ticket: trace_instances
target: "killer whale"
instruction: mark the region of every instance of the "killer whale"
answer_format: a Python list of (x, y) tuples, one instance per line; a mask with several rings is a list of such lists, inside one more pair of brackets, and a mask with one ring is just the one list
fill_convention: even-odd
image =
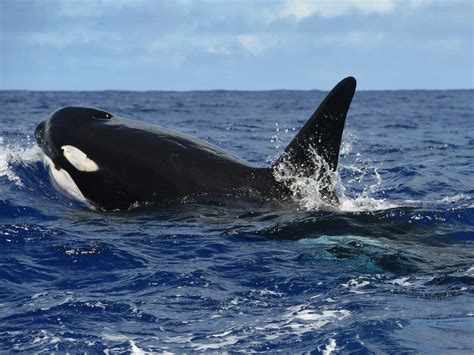
[[(36, 127), (35, 136), (39, 146), (48, 159), (53, 179), (62, 187), (67, 180), (74, 185), (73, 195), (85, 199), (97, 208), (105, 210), (119, 210), (128, 209), (136, 203), (157, 203), (182, 200), (190, 196), (216, 196), (225, 195), (239, 198), (280, 199), (288, 198), (290, 192), (285, 184), (275, 178), (274, 170), (282, 163), (289, 164), (299, 171), (300, 176), (323, 174), (325, 170), (336, 171), (342, 135), (346, 118), (356, 87), (356, 79), (347, 76), (332, 89), (278, 159), (269, 167), (258, 167), (238, 158), (207, 142), (169, 129), (121, 117), (97, 108), (68, 106), (58, 109)], [(337, 200), (334, 191), (330, 188), (323, 192), (329, 200)], [(315, 152), (324, 162), (317, 170), (313, 162)]]

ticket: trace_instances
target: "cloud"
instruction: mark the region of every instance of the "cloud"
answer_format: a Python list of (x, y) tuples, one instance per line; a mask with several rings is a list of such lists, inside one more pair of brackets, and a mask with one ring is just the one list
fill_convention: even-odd
[(387, 34), (382, 32), (375, 32), (353, 31), (349, 31), (351, 32), (341, 34), (333, 35), (331, 34), (322, 36), (319, 40), (320, 43), (325, 45), (345, 47), (367, 47), (376, 45), (383, 44), (387, 37)]
[(128, 8), (132, 8), (138, 5), (139, 7), (150, 0), (81, 0), (79, 1), (59, 1), (55, 4), (58, 14), (62, 16), (71, 17), (85, 16), (90, 17), (99, 17), (111, 12), (118, 11)]
[(365, 15), (374, 14), (387, 14), (395, 9), (395, 0), (379, 0), (375, 1), (365, 0), (340, 0), (336, 1), (332, 0), (320, 0), (316, 1), (300, 0), (288, 0), (276, 10), (271, 10), (268, 12), (270, 20), (274, 20), (288, 18), (294, 18), (298, 22), (314, 15), (319, 15), (323, 17), (335, 17), (344, 15), (353, 11), (357, 11)]
[(237, 39), (243, 49), (250, 53), (254, 55), (259, 55), (270, 48), (276, 46), (278, 43), (278, 39), (267, 36), (261, 36), (253, 34), (243, 34), (237, 36)]
[(61, 48), (66, 46), (86, 44), (85, 45), (96, 43), (102, 46), (106, 44), (110, 49), (110, 42), (117, 42), (121, 39), (117, 35), (100, 33), (91, 31), (84, 29), (71, 29), (68, 31), (60, 34), (53, 32), (39, 32), (30, 34), (24, 41), (30, 46), (49, 46)]
[[(28, 87), (30, 81), (37, 87), (75, 88), (100, 88), (104, 86), (126, 88), (127, 82), (135, 88), (268, 88), (277, 87), (310, 88), (332, 82), (334, 76), (362, 72), (376, 84), (380, 84), (380, 74), (390, 67), (413, 73), (414, 78), (427, 70), (427, 66), (438, 73), (444, 73), (447, 86), (467, 87), (468, 72), (472, 72), (472, 0), (278, 0), (255, 2), (243, 1), (195, 0), (156, 1), (152, 0), (0, 0), (3, 20), (0, 39), (3, 65), (1, 74), (5, 87)], [(391, 86), (408, 87), (399, 79), (395, 78)], [(116, 66), (120, 66), (120, 79), (116, 78)], [(67, 82), (60, 80), (66, 75), (71, 77)], [(454, 70), (459, 72), (458, 76), (448, 74)], [(280, 67), (288, 67), (287, 71), (280, 71)]]
[(207, 52), (212, 54), (216, 54), (227, 55), (227, 56), (231, 55), (232, 52), (231, 51), (227, 46), (221, 45), (212, 45), (207, 47)]

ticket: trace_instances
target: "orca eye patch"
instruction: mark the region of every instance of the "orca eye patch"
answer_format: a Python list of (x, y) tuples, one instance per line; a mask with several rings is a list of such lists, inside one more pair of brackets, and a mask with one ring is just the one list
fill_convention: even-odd
[(114, 116), (113, 115), (107, 112), (103, 111), (97, 111), (92, 114), (92, 118), (99, 119), (110, 119)]
[(98, 171), (99, 167), (96, 162), (91, 159), (83, 152), (79, 149), (73, 146), (69, 145), (65, 145), (60, 148), (63, 152), (63, 156), (78, 170), (84, 172), (93, 172)]

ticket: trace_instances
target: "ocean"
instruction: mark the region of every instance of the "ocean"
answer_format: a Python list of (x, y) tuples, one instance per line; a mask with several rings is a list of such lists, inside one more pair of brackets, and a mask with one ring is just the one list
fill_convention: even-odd
[(116, 114), (171, 128), (208, 141), (254, 164), (265, 166), (277, 157), (325, 96), (323, 91), (252, 91), (130, 92), (125, 91), (69, 92), (0, 91), (0, 325), (0, 348), (1, 352), (176, 353), (210, 352), (361, 353), (473, 353), (474, 345), (474, 90), (426, 91), (357, 91), (346, 121), (337, 178), (340, 206), (325, 209), (311, 179), (301, 181), (293, 202), (286, 206), (250, 201), (222, 201), (218, 203), (186, 203), (116, 212), (100, 212), (60, 194), (53, 186), (33, 134), (36, 125), (51, 112), (64, 105), (92, 105)]

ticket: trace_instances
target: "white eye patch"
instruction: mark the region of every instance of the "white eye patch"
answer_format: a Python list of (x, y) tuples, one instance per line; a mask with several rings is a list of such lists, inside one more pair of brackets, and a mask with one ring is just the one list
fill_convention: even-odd
[(65, 145), (60, 148), (63, 150), (63, 154), (66, 159), (78, 170), (84, 172), (93, 172), (98, 170), (99, 168), (97, 164), (94, 161), (87, 157), (87, 155), (79, 149), (73, 146), (69, 145)]

